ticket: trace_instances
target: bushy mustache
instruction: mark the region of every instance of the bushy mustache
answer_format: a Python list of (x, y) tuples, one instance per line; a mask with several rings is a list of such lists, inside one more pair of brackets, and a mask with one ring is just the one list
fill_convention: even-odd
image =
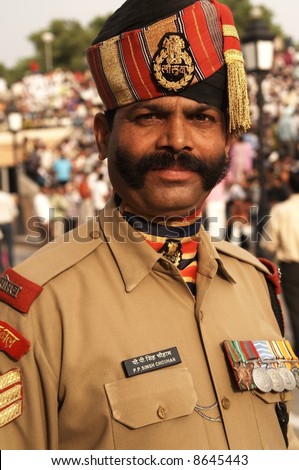
[(181, 152), (177, 154), (162, 152), (144, 156), (138, 163), (136, 166), (142, 173), (147, 172), (153, 170), (169, 170), (174, 168), (184, 170), (193, 171), (199, 173), (206, 169), (207, 166), (203, 160), (197, 158), (191, 154), (186, 152)]
[(116, 154), (116, 164), (118, 172), (130, 187), (134, 189), (140, 189), (144, 186), (146, 174), (150, 171), (165, 170), (175, 169), (195, 172), (201, 176), (203, 181), (204, 189), (209, 190), (215, 186), (227, 174), (229, 167), (229, 160), (225, 154), (216, 160), (210, 161), (194, 154), (184, 151), (178, 153), (166, 152), (157, 152), (145, 155), (137, 163), (132, 163), (130, 155), (123, 151)]

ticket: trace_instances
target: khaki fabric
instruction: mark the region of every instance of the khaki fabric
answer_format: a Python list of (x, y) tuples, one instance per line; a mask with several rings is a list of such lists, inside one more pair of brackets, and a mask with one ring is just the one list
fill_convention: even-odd
[[(30, 351), (17, 362), (1, 351), (0, 373), (4, 374), (11, 369), (20, 369), (23, 379), (23, 414), (0, 428), (0, 449), (284, 449), (285, 445), (275, 412), (275, 403), (281, 400), (280, 393), (256, 394), (238, 391), (222, 348), (224, 339), (248, 340), (280, 338), (280, 332), (272, 311), (264, 275), (266, 268), (248, 253), (224, 242), (212, 243), (202, 228), (200, 241), (196, 302), (176, 268), (154, 251), (121, 217), (111, 201), (100, 214), (99, 220), (83, 226), (65, 238), (49, 244), (15, 269), (19, 274), (43, 286), (43, 291), (33, 303), (28, 314), (22, 314), (1, 302), (0, 319), (10, 324), (31, 342)], [(176, 346), (182, 363), (132, 377), (125, 377), (122, 361)], [(217, 401), (218, 406), (203, 412), (209, 420), (194, 411), (194, 406), (209, 407)], [(293, 394), (285, 392), (284, 397), (289, 405)], [(222, 422), (214, 421), (220, 415)]]

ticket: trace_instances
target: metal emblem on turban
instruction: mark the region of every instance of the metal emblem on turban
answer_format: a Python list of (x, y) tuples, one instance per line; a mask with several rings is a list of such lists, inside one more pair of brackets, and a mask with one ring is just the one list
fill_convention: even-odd
[(192, 57), (188, 51), (189, 48), (186, 39), (181, 35), (177, 33), (166, 33), (160, 42), (158, 51), (155, 54), (153, 58), (153, 71), (155, 78), (160, 86), (168, 91), (176, 92), (185, 88), (191, 84), (194, 73), (194, 65)]

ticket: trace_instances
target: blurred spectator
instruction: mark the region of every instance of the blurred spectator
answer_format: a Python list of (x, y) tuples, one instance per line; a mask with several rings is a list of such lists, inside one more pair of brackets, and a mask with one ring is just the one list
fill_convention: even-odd
[(41, 159), (40, 154), (40, 147), (41, 143), (39, 139), (35, 139), (33, 143), (33, 147), (31, 151), (28, 153), (23, 165), (24, 169), (25, 172), (27, 176), (39, 185), (43, 185), (44, 183), (44, 179), (40, 172)]
[[(54, 177), (54, 179), (55, 183), (59, 185), (64, 185), (70, 181), (71, 179), (73, 167), (69, 159), (62, 153), (61, 152), (59, 156), (53, 165)], [(61, 151), (61, 149), (59, 146), (58, 150)]]
[(285, 200), (288, 198), (289, 194), (288, 190), (285, 184), (280, 175), (273, 174), (270, 179), (269, 186), (267, 189), (267, 199), (269, 206), (270, 207), (271, 207), (277, 203)]
[[(13, 223), (19, 213), (14, 197), (10, 194), (0, 189), (0, 273), (2, 272), (7, 264), (11, 267), (14, 265), (13, 252)], [(3, 248), (5, 243), (6, 244), (7, 250), (7, 258), (8, 264), (4, 258), (4, 253)]]
[(94, 209), (96, 213), (104, 207), (107, 201), (110, 194), (110, 192), (107, 184), (104, 180), (104, 176), (103, 173), (100, 173), (97, 179), (94, 183), (92, 187), (92, 201)]
[(289, 184), (292, 193), (286, 201), (277, 204), (272, 207), (268, 224), (264, 227), (265, 231), (264, 236), (261, 240), (261, 246), (270, 253), (275, 254), (280, 265), (281, 273), (282, 274), (281, 281), (283, 295), (285, 300), (289, 315), (294, 338), (294, 350), (297, 356), (299, 356), (299, 168), (290, 173)]
[(204, 209), (205, 219), (204, 221), (206, 230), (207, 230), (212, 238), (217, 239), (225, 239), (225, 231), (227, 223), (226, 212), (227, 195), (226, 188), (226, 183), (223, 179), (211, 192), (207, 198), (205, 202)]
[(246, 140), (243, 136), (239, 136), (238, 139), (233, 142), (230, 150), (231, 162), (231, 166), (229, 174), (229, 178), (232, 183), (237, 183), (241, 184), (245, 181), (246, 177), (250, 174), (253, 167), (253, 161), (255, 154), (254, 149), (250, 141)]
[(30, 222), (29, 229), (33, 231), (38, 232), (38, 237), (31, 237), (31, 241), (38, 243), (44, 244), (48, 242), (52, 237), (49, 228), (50, 220), (53, 216), (53, 211), (51, 211), (49, 196), (50, 191), (48, 187), (44, 186), (41, 186), (39, 191), (34, 195), (33, 200), (33, 218)]
[(228, 205), (228, 209), (229, 215), (227, 227), (227, 240), (231, 242), (232, 244), (237, 245), (247, 250), (251, 251), (251, 243), (253, 231), (253, 228), (251, 224), (250, 209), (252, 203), (251, 199), (247, 198), (244, 195), (244, 198), (238, 198), (231, 200)]
[(298, 138), (298, 129), (297, 122), (295, 116), (295, 109), (293, 105), (289, 105), (285, 107), (283, 112), (277, 123), (277, 134), (279, 141), (281, 145), (281, 149), (285, 155), (290, 155), (293, 157), (295, 157), (296, 142)]
[(57, 184), (52, 187), (51, 193), (49, 199), (50, 206), (52, 210), (53, 215), (50, 220), (50, 232), (53, 238), (54, 239), (61, 235), (70, 229), (67, 216), (68, 212), (68, 201), (65, 195), (65, 191), (64, 184)]
[(94, 213), (92, 201), (92, 193), (90, 185), (88, 179), (88, 174), (86, 173), (81, 173), (81, 180), (78, 186), (78, 188), (81, 199), (80, 221), (82, 222), (86, 221), (86, 218), (91, 217), (95, 214)]
[(66, 216), (68, 220), (68, 223), (70, 230), (74, 228), (79, 224), (80, 214), (81, 197), (78, 190), (73, 182), (70, 182), (65, 185), (65, 196), (67, 203), (67, 209)]

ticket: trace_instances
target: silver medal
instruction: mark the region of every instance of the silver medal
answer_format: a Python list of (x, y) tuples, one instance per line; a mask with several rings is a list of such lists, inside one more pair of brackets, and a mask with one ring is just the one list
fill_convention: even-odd
[(272, 380), (269, 374), (268, 374), (266, 370), (261, 367), (255, 367), (252, 372), (253, 380), (256, 386), (260, 391), (265, 392), (270, 392), (273, 386)]
[(282, 377), (276, 368), (272, 367), (271, 367), (267, 369), (267, 372), (271, 378), (272, 382), (272, 390), (276, 392), (281, 392), (283, 391), (285, 387), (283, 378)]
[(297, 387), (299, 388), (299, 367), (298, 369), (295, 365), (293, 368), (292, 366), (292, 373), (295, 379)]
[(294, 376), (290, 370), (285, 367), (280, 367), (277, 369), (283, 379), (285, 389), (290, 391), (295, 389), (296, 387), (296, 381)]

